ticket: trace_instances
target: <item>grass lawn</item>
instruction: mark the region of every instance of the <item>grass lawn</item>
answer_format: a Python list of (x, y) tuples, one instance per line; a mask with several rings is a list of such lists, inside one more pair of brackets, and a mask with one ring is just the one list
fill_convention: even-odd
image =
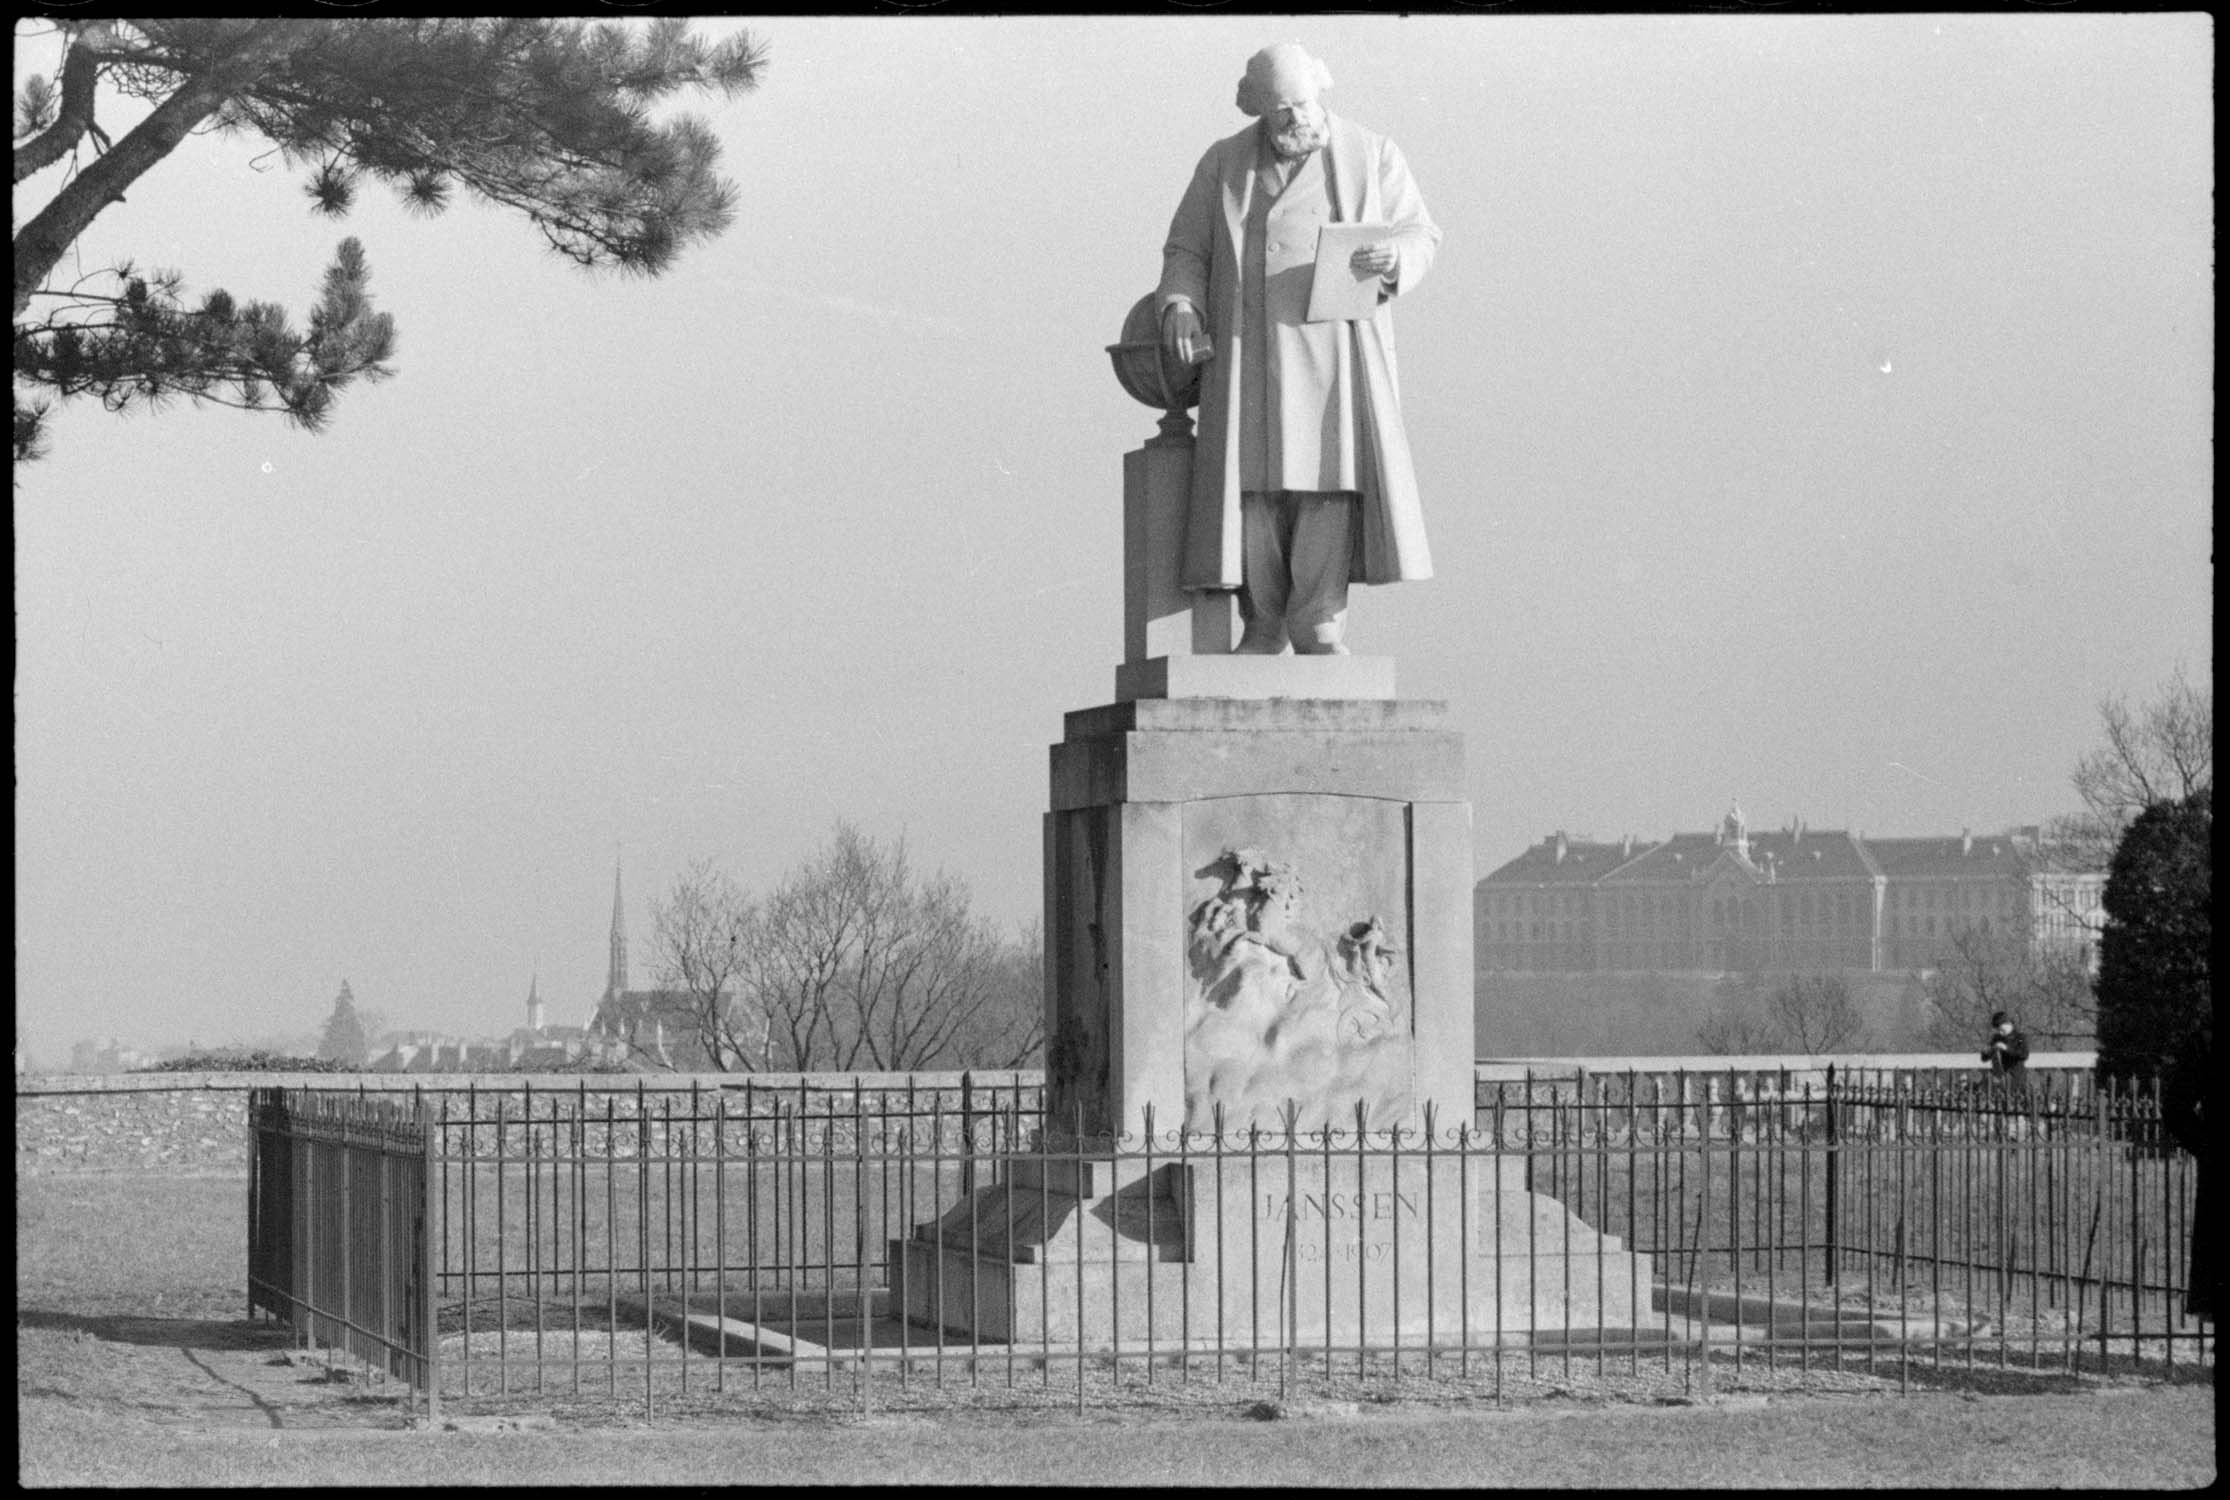
[(1499, 1409), (1476, 1389), (1418, 1387), (1396, 1400), (1379, 1384), (1327, 1382), (1281, 1409), (1256, 1384), (1128, 1390), (1124, 1404), (1074, 1411), (1072, 1388), (1026, 1404), (998, 1388), (866, 1417), (842, 1388), (716, 1395), (693, 1382), (691, 1400), (663, 1400), (653, 1422), (629, 1404), (525, 1397), (481, 1405), (439, 1431), (408, 1426), (399, 1400), (349, 1369), (297, 1354), (289, 1332), (245, 1317), (244, 1181), (236, 1178), (18, 1176), (18, 1477), (26, 1486), (101, 1485), (924, 1482), (1695, 1486), (1788, 1485), (2193, 1487), (2215, 1477), (2212, 1374), (2189, 1371), (2174, 1386), (2147, 1379), (2006, 1377), (1985, 1371), (1914, 1380), (1916, 1395), (1791, 1393), (1713, 1362), (1717, 1396), (1700, 1398), (1663, 1382), (1643, 1390), (1558, 1375), (1548, 1360), (1510, 1392), (1533, 1397)]
[(240, 1320), (246, 1311), (246, 1177), (149, 1174), (24, 1176), (18, 1173), (17, 1294), (19, 1321), (31, 1312), (89, 1320), (104, 1317)]
[(42, 1414), (21, 1429), (25, 1485), (662, 1484), (964, 1483), (1247, 1486), (1946, 1487), (2198, 1488), (2214, 1481), (2212, 1390), (2183, 1389), (2064, 1396), (1979, 1398), (1741, 1399), (1687, 1408), (1593, 1407), (1457, 1412), (1315, 1408), (1267, 1422), (1227, 1413), (1180, 1421), (1050, 1415), (1026, 1423), (963, 1417), (889, 1417), (842, 1422), (745, 1419), (570, 1430), (558, 1426), (460, 1431), (242, 1430), (160, 1433), (81, 1416)]

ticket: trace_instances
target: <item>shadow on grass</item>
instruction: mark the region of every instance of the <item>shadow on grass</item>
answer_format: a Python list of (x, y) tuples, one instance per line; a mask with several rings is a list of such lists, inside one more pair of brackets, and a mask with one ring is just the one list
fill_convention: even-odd
[[(2160, 1358), (2082, 1350), (2072, 1365), (2062, 1349), (2006, 1350), (2002, 1359), (1995, 1344), (1973, 1348), (1915, 1346), (1903, 1349), (1882, 1348), (1870, 1361), (1865, 1350), (1812, 1350), (1809, 1361), (1811, 1371), (1866, 1377), (1886, 1385), (1897, 1382), (1916, 1392), (1968, 1395), (2070, 1395), (2096, 1391), (2102, 1385), (2213, 1386), (2214, 1367), (2187, 1354), (2172, 1365)], [(1766, 1358), (1751, 1352), (1745, 1362), (1764, 1386), (1784, 1385), (1793, 1392), (1804, 1390), (1803, 1363), (1796, 1351), (1783, 1349)], [(1739, 1389), (1748, 1386), (1729, 1351), (1714, 1351), (1711, 1357), (1712, 1378)]]
[(181, 1353), (214, 1383), (234, 1390), (245, 1396), (272, 1428), (283, 1426), (280, 1410), (269, 1401), (242, 1383), (222, 1375), (206, 1360), (198, 1356), (191, 1348), (181, 1347)]
[(502, 1331), (517, 1332), (620, 1334), (645, 1332), (672, 1340), (664, 1319), (646, 1319), (639, 1298), (610, 1301), (604, 1298), (572, 1301), (513, 1294), (504, 1298), (486, 1294), (467, 1301), (453, 1297), (436, 1309), (437, 1332), (444, 1336), (470, 1331), (477, 1334)]
[(294, 1346), (295, 1334), (282, 1324), (261, 1322), (120, 1315), (95, 1316), (19, 1307), (17, 1314), (18, 1329), (49, 1330), (83, 1334), (116, 1343), (172, 1348), (219, 1350), (285, 1349)]

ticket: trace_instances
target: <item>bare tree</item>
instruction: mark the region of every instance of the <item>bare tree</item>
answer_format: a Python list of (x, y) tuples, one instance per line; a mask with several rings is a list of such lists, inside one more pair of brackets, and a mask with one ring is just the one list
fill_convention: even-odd
[(2082, 1046), (2095, 1035), (2095, 1015), (2086, 956), (2079, 948), (2035, 944), (2027, 924), (1987, 931), (1975, 926), (1955, 929), (1940, 951), (1938, 965), (1922, 982), (1932, 1014), (1924, 1038), (1930, 1045), (1963, 1051), (1978, 1044), (1990, 1029), (1990, 1017), (2001, 1010), (2014, 1017), (2031, 1037), (2065, 1047)]
[(890, 853), (888, 883), (862, 928), (848, 996), (852, 1011), (832, 1028), (848, 1044), (840, 1067), (854, 1067), (863, 1059), (877, 1069), (899, 1071), (959, 1061), (954, 1047), (987, 1004), (1000, 956), (1000, 940), (990, 925), (973, 917), (966, 887), (941, 874), (917, 888), (910, 880), (902, 843)]
[(2098, 705), (2105, 743), (2079, 759), (2071, 780), (2091, 816), (2112, 827), (2116, 842), (2136, 815), (2155, 803), (2181, 803), (2212, 782), (2212, 685), (2192, 685), (2180, 664), (2151, 701), (2133, 709), (2123, 694), (2111, 695)]
[(1696, 1032), (1697, 1043), (1708, 1053), (1730, 1056), (1769, 1053), (1779, 1049), (1779, 1031), (1765, 1003), (1763, 975), (1755, 970), (1738, 975), (1727, 975), (1714, 987), (1713, 1010)]
[[(2046, 877), (2045, 900), (2056, 900), (2050, 875), (2068, 872), (2103, 873), (2130, 822), (2147, 807), (2162, 802), (2179, 803), (2212, 784), (2212, 685), (2192, 683), (2180, 664), (2149, 700), (2133, 706), (2125, 693), (2110, 694), (2097, 704), (2102, 742), (2078, 759), (2070, 780), (2085, 810), (2054, 821), (2032, 858), (2036, 873)], [(2082, 922), (2095, 933), (2102, 919), (2093, 911)]]
[(1034, 924), (1016, 942), (973, 913), (966, 884), (942, 874), (917, 878), (903, 840), (887, 846), (840, 822), (827, 842), (798, 864), (772, 893), (755, 900), (707, 859), (692, 863), (655, 908), (654, 953), (661, 991), (632, 999), (605, 1023), (637, 1059), (668, 1068), (683, 1064), (726, 1071), (909, 1071), (934, 1068), (1023, 1066), (1037, 1059), (1043, 1048), (1042, 939)]
[(956, 1046), (964, 1065), (991, 1068), (1018, 1068), (1042, 1066), (1045, 1032), (1043, 925), (1034, 920), (1026, 924), (1016, 939), (1004, 945), (987, 984), (986, 1001)]
[(1754, 975), (1720, 985), (1715, 1011), (1698, 1027), (1697, 1042), (1708, 1052), (1719, 1055), (1794, 1053), (1815, 1055), (1851, 1050), (1866, 1045), (1866, 1024), (1845, 980), (1835, 975), (1790, 974), (1767, 992), (1762, 976)]
[(745, 988), (767, 1020), (769, 1065), (798, 1071), (829, 1065), (836, 1048), (832, 1025), (857, 930), (877, 898), (878, 874), (871, 846), (848, 824), (839, 824), (835, 838), (798, 865), (765, 903), (759, 939), (752, 953)]
[(760, 907), (738, 973), (737, 1001), (765, 1027), (767, 1066), (787, 1069), (904, 1071), (955, 1066), (1012, 1066), (1042, 1046), (1042, 1010), (1035, 985), (1023, 985), (1030, 958), (973, 911), (966, 884), (942, 874), (917, 879), (903, 840), (887, 846), (840, 822), (828, 842), (801, 863)]
[(653, 964), (664, 994), (654, 998), (650, 1015), (630, 1013), (620, 1019), (620, 1037), (636, 1055), (673, 1066), (673, 1046), (662, 1044), (664, 1026), (671, 1025), (685, 1034), (688, 1053), (719, 1071), (758, 1071), (767, 1067), (769, 1037), (764, 1013), (741, 998), (760, 939), (757, 910), (749, 895), (710, 859), (692, 861), (654, 908)]
[(1699, 1026), (1696, 1034), (1698, 1043), (1706, 1053), (1730, 1056), (1768, 1054), (1779, 1051), (1777, 1031), (1768, 1019), (1759, 1015), (1723, 1009), (1708, 1018)]
[(1867, 1027), (1844, 979), (1836, 975), (1791, 975), (1773, 992), (1771, 1009), (1788, 1050), (1814, 1055), (1850, 1050), (1865, 1045)]

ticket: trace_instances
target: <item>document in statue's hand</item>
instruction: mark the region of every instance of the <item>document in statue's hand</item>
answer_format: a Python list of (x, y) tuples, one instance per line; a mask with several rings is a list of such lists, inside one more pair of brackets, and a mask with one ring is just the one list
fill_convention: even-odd
[(1349, 265), (1355, 250), (1392, 242), (1393, 230), (1389, 224), (1330, 222), (1320, 229), (1306, 322), (1363, 319), (1373, 315), (1381, 302), (1382, 276), (1377, 273), (1357, 273)]

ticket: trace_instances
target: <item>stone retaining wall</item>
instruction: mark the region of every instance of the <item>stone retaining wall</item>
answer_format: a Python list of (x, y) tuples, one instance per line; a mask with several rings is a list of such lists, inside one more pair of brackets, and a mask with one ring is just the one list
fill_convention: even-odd
[(175, 1084), (163, 1090), (104, 1087), (124, 1080), (75, 1078), (50, 1080), (18, 1079), (15, 1155), (18, 1177), (44, 1172), (141, 1171), (247, 1172), (246, 1097), (244, 1089)]
[[(514, 1096), (525, 1087), (553, 1093), (653, 1090), (737, 1090), (745, 1081), (740, 1075), (462, 1075), (210, 1073), (89, 1076), (26, 1076), (17, 1078), (16, 1167), (19, 1176), (44, 1172), (178, 1172), (246, 1174), (248, 1154), (246, 1123), (248, 1090), (272, 1085), (385, 1093), (424, 1091), (460, 1095), (473, 1090)], [(1530, 1069), (1544, 1078), (1580, 1068), (1601, 1076), (1632, 1067), (1657, 1074), (1669, 1064), (1694, 1066), (1699, 1075), (1738, 1066), (1745, 1070), (1796, 1064), (1817, 1067), (1822, 1058), (1599, 1059), (1539, 1058), (1477, 1064), (1482, 1082), (1520, 1078)], [(916, 1091), (922, 1110), (941, 1092), (946, 1110), (957, 1109), (958, 1073), (755, 1076), (751, 1085), (845, 1094), (857, 1083), (867, 1090)], [(1839, 1061), (1858, 1068), (1978, 1068), (1961, 1054), (1905, 1057), (1852, 1056)], [(1038, 1086), (1039, 1071), (984, 1070), (971, 1079), (982, 1090)], [(2034, 1054), (2031, 1073), (2058, 1069), (2087, 1073), (2093, 1054)]]
[[(638, 1082), (647, 1090), (736, 1089), (743, 1081), (734, 1075), (632, 1077), (516, 1074), (411, 1076), (340, 1074), (212, 1073), (18, 1077), (15, 1156), (18, 1177), (43, 1173), (168, 1172), (246, 1175), (248, 1161), (247, 1098), (251, 1088), (280, 1086), (386, 1093), (491, 1091), (514, 1094), (531, 1085), (537, 1092), (633, 1091)], [(856, 1081), (866, 1089), (905, 1089), (910, 1081), (921, 1093), (958, 1092), (960, 1074), (859, 1075)], [(787, 1075), (778, 1080), (755, 1080), (753, 1085), (850, 1092), (855, 1075)], [(972, 1076), (978, 1088), (1036, 1086), (1037, 1072), (983, 1071)]]

